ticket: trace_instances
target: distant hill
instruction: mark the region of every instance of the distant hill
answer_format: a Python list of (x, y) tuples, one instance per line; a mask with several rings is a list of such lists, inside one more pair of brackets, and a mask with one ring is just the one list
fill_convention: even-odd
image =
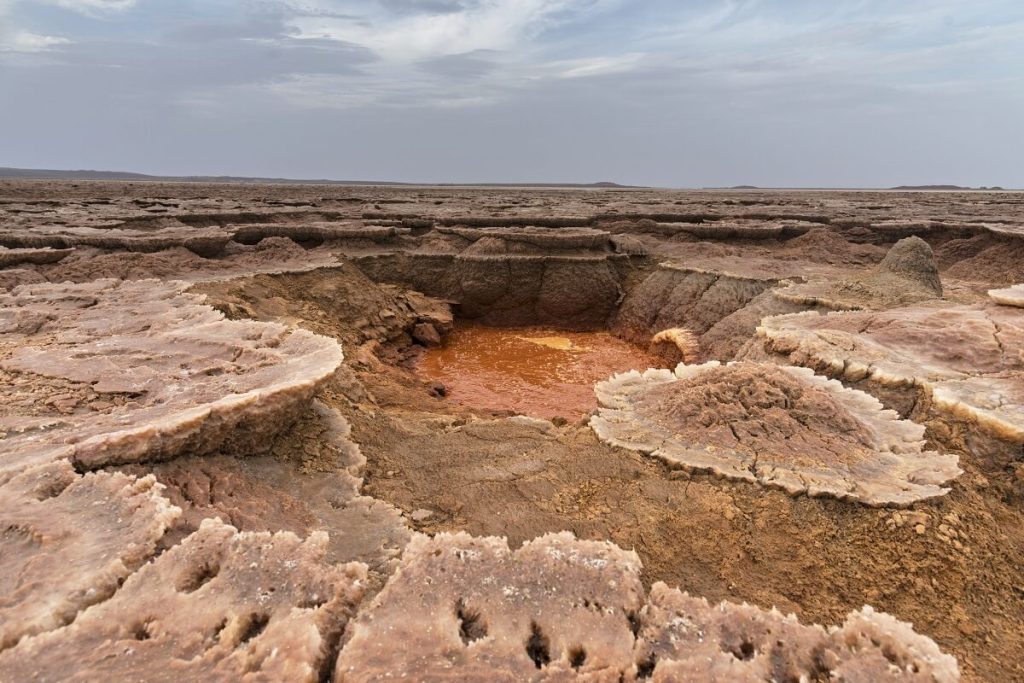
[(987, 187), (983, 186), (977, 188), (953, 185), (902, 185), (890, 188), (892, 190), (917, 191), (982, 191), (989, 190), (1000, 191), (1005, 189), (998, 186)]
[(642, 186), (624, 185), (607, 181), (592, 183), (418, 183), (364, 180), (298, 179), (257, 177), (225, 176), (164, 176), (118, 171), (35, 169), (0, 167), (0, 179), (69, 180), (100, 181), (127, 181), (213, 183), (319, 184), (340, 185), (426, 186), (494, 187), (583, 188), (608, 189), (641, 189)]

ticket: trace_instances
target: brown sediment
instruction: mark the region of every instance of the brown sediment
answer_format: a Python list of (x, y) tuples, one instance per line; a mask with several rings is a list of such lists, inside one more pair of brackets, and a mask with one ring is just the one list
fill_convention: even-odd
[(424, 377), (444, 385), (447, 397), (463, 406), (494, 411), (508, 411), (540, 418), (563, 417), (573, 419), (582, 417), (597, 407), (592, 384), (616, 372), (662, 364), (657, 358), (606, 332), (569, 332), (536, 327), (522, 328), (495, 328), (473, 325), (459, 325), (455, 329), (442, 346), (428, 350), (417, 364), (418, 372)]

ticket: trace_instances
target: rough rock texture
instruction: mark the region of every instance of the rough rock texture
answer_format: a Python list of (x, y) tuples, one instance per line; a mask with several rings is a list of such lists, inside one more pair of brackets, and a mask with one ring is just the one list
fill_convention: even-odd
[(43, 264), (59, 262), (74, 251), (73, 249), (53, 249), (48, 247), (42, 248), (9, 249), (4, 247), (0, 247), (0, 268), (22, 263)]
[(862, 381), (885, 388), (919, 388), (943, 412), (981, 426), (998, 437), (1016, 443), (1024, 442), (1024, 320), (1016, 308), (989, 304), (968, 306), (937, 305), (901, 308), (883, 312), (854, 312), (819, 315), (813, 312), (767, 318), (758, 331), (766, 349), (795, 363), (851, 381)]
[(319, 383), (331, 375), (343, 359), (337, 342), (302, 330), (292, 331), (279, 324), (224, 320), (222, 314), (201, 303), (201, 297), (183, 293), (180, 282), (98, 280), (87, 284), (22, 286), (0, 297), (0, 371), (7, 373), (0, 413), (0, 435), (5, 449), (0, 464), (0, 480), (27, 466), (60, 459), (72, 459), (80, 468), (91, 469), (109, 464), (168, 459), (187, 451), (199, 455), (216, 451), (249, 454), (267, 450), (273, 435), (292, 422), (311, 398)]
[(931, 683), (959, 681), (959, 672), (956, 659), (941, 652), (933, 641), (915, 633), (910, 625), (867, 607), (850, 614), (840, 628), (801, 625), (793, 615), (786, 616), (776, 610), (764, 611), (753, 606), (722, 603), (716, 606), (656, 582), (640, 616), (635, 657), (642, 676), (658, 683), (676, 681), (901, 681)]
[(359, 615), (337, 663), (337, 681), (366, 681), (382, 679), (527, 681), (572, 679), (574, 672), (594, 680), (615, 680), (631, 658), (633, 639), (628, 618), (642, 607), (643, 595), (638, 557), (609, 543), (577, 541), (568, 533), (546, 535), (511, 552), (504, 538), (475, 538), (464, 533), (413, 537), (399, 567), (382, 592)]
[(1024, 307), (1024, 284), (1019, 284), (1008, 288), (988, 290), (988, 294), (997, 303), (1008, 306)]
[(696, 366), (679, 365), (674, 373), (667, 370), (630, 371), (598, 384), (595, 390), (604, 407), (589, 422), (599, 437), (610, 444), (652, 454), (674, 466), (780, 487), (789, 493), (850, 499), (871, 505), (903, 505), (949, 492), (940, 486), (958, 475), (957, 456), (922, 451), (924, 427), (899, 419), (868, 394), (844, 388), (839, 382), (814, 375), (809, 369), (765, 364), (712, 362)]
[(959, 680), (958, 662), (908, 625), (867, 607), (850, 615), (839, 629), (801, 625), (793, 616), (725, 602), (715, 606), (657, 582), (645, 602), (636, 556), (607, 543), (577, 541), (568, 533), (546, 535), (511, 552), (503, 538), (475, 538), (462, 533), (415, 537), (385, 589), (359, 615), (337, 663), (336, 680), (347, 682), (389, 679), (484, 681), (640, 681), (765, 681), (812, 680), (911, 681), (947, 683)]
[[(151, 475), (140, 479), (117, 473), (92, 473), (79, 477), (68, 462), (58, 462), (27, 470), (0, 487), (0, 652), (17, 643), (20, 638), (63, 626), (74, 619), (80, 611), (109, 597), (127, 576), (154, 555), (158, 541), (181, 512), (160, 495), (160, 487)], [(11, 680), (4, 676), (0, 666), (0, 679)]]
[(694, 363), (699, 360), (700, 352), (700, 343), (694, 334), (686, 328), (672, 328), (658, 332), (651, 339), (651, 349), (660, 356), (670, 358), (672, 362)]
[(334, 223), (314, 222), (298, 224), (253, 224), (238, 226), (233, 229), (232, 239), (243, 244), (256, 244), (267, 238), (274, 237), (286, 237), (298, 243), (321, 243), (326, 241), (355, 239), (368, 240), (375, 243), (389, 241), (399, 234), (399, 228), (384, 226), (366, 226), (356, 223)]
[(469, 244), (463, 253), (472, 254), (530, 253), (543, 254), (552, 252), (573, 251), (583, 252), (606, 251), (611, 249), (610, 233), (589, 228), (560, 228), (528, 227), (506, 228), (478, 228), (438, 227), (437, 232), (443, 235), (453, 235), (466, 240)]
[(11, 248), (47, 248), (64, 249), (76, 247), (92, 247), (121, 250), (132, 252), (154, 252), (177, 247), (183, 247), (203, 257), (212, 257), (220, 254), (230, 239), (230, 235), (220, 230), (208, 230), (186, 227), (182, 228), (176, 227), (151, 230), (139, 230), (112, 228), (74, 227), (54, 226), (46, 227), (41, 226), (30, 232), (12, 231), (0, 231), (0, 246)]
[[(193, 282), (261, 273), (300, 272), (337, 265), (337, 259), (323, 248), (306, 249), (285, 237), (267, 237), (253, 247), (233, 242), (226, 247), (222, 256), (216, 259), (204, 258), (182, 247), (173, 248), (150, 253), (111, 251), (87, 248), (79, 248), (57, 264), (39, 265), (22, 268), (22, 278), (11, 278), (10, 288), (18, 284), (31, 284), (44, 281), (59, 283), (68, 281), (81, 282), (102, 278), (179, 280)], [(13, 272), (9, 269), (0, 271), (0, 285), (4, 282), (3, 276)]]
[(239, 458), (220, 456), (180, 457), (166, 463), (132, 465), (125, 469), (130, 472), (152, 472), (165, 488), (164, 493), (184, 514), (172, 533), (177, 539), (198, 529), (204, 519), (215, 516), (243, 531), (290, 531), (304, 537), (318, 530), (331, 533), (325, 555), (330, 562), (360, 561), (379, 574), (386, 575), (411, 535), (400, 510), (384, 501), (360, 494), (365, 460), (356, 444), (350, 440), (350, 428), (345, 418), (314, 399), (311, 410), (304, 414), (294, 428), (275, 444), (270, 456)]
[[(616, 334), (641, 345), (647, 345), (653, 335), (668, 328), (685, 328), (701, 338), (701, 349), (714, 354), (713, 346), (704, 342), (703, 336), (725, 318), (743, 309), (776, 284), (774, 280), (758, 279), (712, 272), (663, 263), (650, 276), (629, 291), (615, 315), (611, 325)], [(757, 316), (740, 324), (738, 317), (731, 333), (743, 338), (752, 335), (761, 317)], [(729, 357), (716, 353), (716, 357)]]
[(538, 256), (514, 254), (483, 255), (439, 254), (404, 254), (355, 258), (356, 264), (373, 280), (406, 286), (431, 296), (457, 302), (460, 316), (485, 324), (507, 326), (538, 325), (556, 325), (571, 329), (593, 329), (605, 326), (621, 295), (620, 278), (612, 259), (625, 257), (615, 255), (599, 256)]
[(303, 541), (292, 533), (242, 533), (216, 520), (206, 520), (194, 534), (130, 576), (110, 599), (85, 611), (71, 625), (27, 639), (0, 654), (0, 675), (8, 681), (177, 681), (189, 680), (318, 681), (338, 637), (362, 596), (365, 568), (361, 565), (330, 566), (323, 562), (327, 538), (322, 532)]
[(885, 309), (940, 297), (943, 293), (938, 270), (931, 247), (919, 237), (907, 237), (896, 243), (881, 262), (865, 275), (847, 280), (833, 281), (816, 280), (806, 284), (799, 284), (776, 290), (775, 295), (782, 300), (801, 304), (818, 305), (833, 309)]

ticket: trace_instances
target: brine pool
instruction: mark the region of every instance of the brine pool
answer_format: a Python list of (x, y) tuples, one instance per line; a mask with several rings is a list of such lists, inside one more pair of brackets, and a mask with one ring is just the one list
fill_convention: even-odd
[(560, 417), (575, 421), (591, 412), (597, 405), (593, 384), (618, 372), (662, 366), (663, 362), (607, 332), (569, 332), (540, 327), (518, 328), (499, 328), (458, 324), (442, 346), (428, 349), (418, 362), (417, 371), (422, 376), (445, 385), (447, 399), (468, 407), (521, 414), (548, 419)]

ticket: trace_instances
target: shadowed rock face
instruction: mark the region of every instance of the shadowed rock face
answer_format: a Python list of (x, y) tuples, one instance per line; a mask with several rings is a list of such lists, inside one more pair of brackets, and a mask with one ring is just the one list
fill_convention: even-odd
[(928, 243), (918, 237), (907, 237), (896, 243), (881, 262), (864, 276), (836, 282), (828, 281), (815, 281), (805, 284), (795, 285), (776, 291), (775, 295), (781, 300), (795, 303), (824, 306), (833, 309), (883, 309), (941, 297), (943, 290), (933, 252)]
[[(24, 286), (0, 297), (0, 368), (10, 379), (3, 387), (5, 409), (0, 418), (5, 453), (0, 460), (0, 479), (29, 465), (66, 458), (87, 469), (113, 464), (168, 459), (185, 451), (201, 455), (216, 450), (245, 454), (267, 450), (273, 435), (292, 422), (308, 403), (319, 383), (332, 374), (343, 358), (336, 341), (276, 324), (228, 321), (194, 295), (184, 294), (180, 285), (146, 281), (100, 280), (84, 284)], [(55, 386), (67, 389), (53, 404), (55, 410), (39, 413), (38, 404)]]
[(153, 556), (158, 541), (181, 512), (160, 495), (161, 487), (151, 475), (138, 479), (119, 473), (96, 473), (78, 476), (68, 462), (58, 462), (25, 471), (0, 487), (0, 651), (17, 643), (20, 638), (62, 626), (74, 619), (79, 611), (109, 597), (129, 574)]
[(600, 438), (611, 444), (651, 454), (675, 466), (775, 486), (793, 494), (824, 495), (850, 499), (871, 505), (902, 505), (948, 492), (940, 486), (958, 475), (957, 457), (922, 451), (924, 427), (900, 419), (870, 396), (814, 374), (808, 369), (765, 364), (713, 362), (697, 366), (679, 365), (674, 373), (666, 370), (624, 373), (598, 384), (595, 391), (604, 407), (589, 423)]
[(475, 538), (463, 534), (414, 537), (395, 575), (351, 626), (351, 637), (339, 656), (336, 673), (338, 681), (364, 681), (385, 679), (495, 681), (591, 680), (596, 681), (828, 680), (831, 674), (840, 680), (948, 682), (960, 679), (956, 659), (942, 653), (930, 639), (915, 634), (909, 625), (867, 608), (850, 615), (838, 630), (802, 625), (793, 616), (725, 602), (714, 606), (658, 582), (647, 599), (638, 579), (638, 558), (607, 543), (577, 541), (568, 533), (547, 535), (511, 552), (503, 539)]
[(752, 334), (762, 316), (798, 310), (794, 305), (771, 298), (769, 290), (776, 284), (774, 280), (753, 278), (682, 267), (669, 263), (661, 263), (653, 273), (628, 292), (610, 324), (617, 335), (644, 346), (653, 341), (652, 336), (673, 328), (687, 328), (698, 343), (690, 351), (695, 356), (730, 358), (738, 346), (734, 339), (742, 339)]
[(216, 520), (206, 520), (198, 531), (132, 575), (110, 599), (83, 612), (71, 625), (24, 640), (0, 655), (0, 669), (6, 680), (77, 681), (116, 680), (176, 681), (203, 680), (317, 681), (329, 652), (362, 595), (363, 565), (330, 566), (323, 563), (327, 534), (315, 534), (304, 541), (289, 533), (242, 533)]

